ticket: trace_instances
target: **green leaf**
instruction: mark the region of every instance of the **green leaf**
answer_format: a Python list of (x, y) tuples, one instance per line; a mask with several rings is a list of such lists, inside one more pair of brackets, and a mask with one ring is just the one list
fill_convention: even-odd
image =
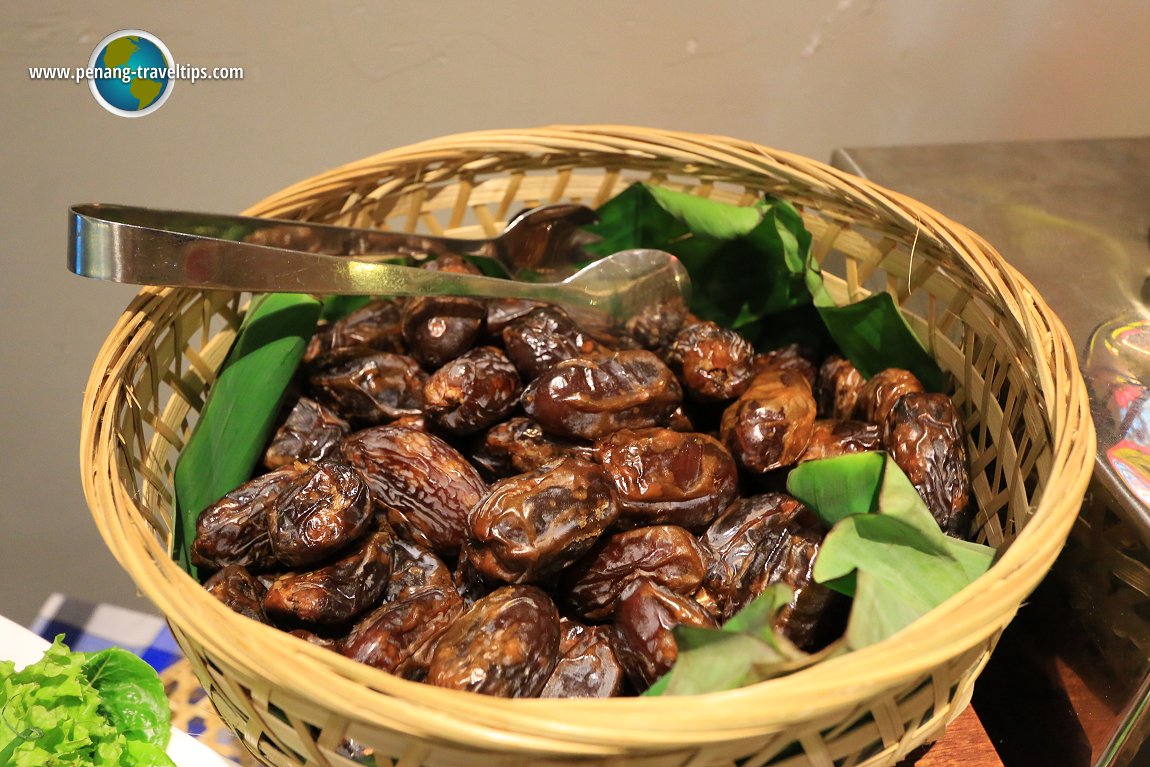
[(819, 306), (818, 310), (830, 333), (844, 354), (866, 379), (886, 368), (895, 367), (905, 369), (915, 374), (928, 391), (944, 391), (946, 384), (946, 378), (936, 361), (928, 354), (888, 293), (878, 293), (861, 301), (843, 306)]
[(801, 463), (789, 472), (787, 478), (787, 491), (814, 511), (829, 526), (850, 515), (869, 513), (876, 509), (886, 456), (883, 452), (864, 452)]
[[(919, 494), (898, 466), (888, 458), (882, 471), (874, 513), (855, 513), (841, 517), (822, 543), (813, 569), (816, 582), (835, 583), (855, 573), (856, 585), (846, 636), (847, 647), (857, 649), (890, 637), (968, 585), (989, 568), (995, 554), (992, 548), (950, 538), (941, 531)], [(825, 459), (822, 463), (841, 459)]]
[(175, 471), (176, 518), (174, 525), (173, 556), (192, 576), (198, 575), (190, 560), (190, 547), (195, 535), (196, 520), (203, 509), (247, 480), (263, 451), (285, 391), (301, 359), (321, 311), (321, 302), (314, 297), (298, 294), (268, 294), (253, 301), (233, 347), (208, 398), (191, 437), (181, 453)]
[(116, 728), (128, 739), (153, 745), (162, 751), (167, 745), (170, 735), (170, 709), (163, 684), (150, 665), (132, 653), (119, 648), (109, 648), (91, 655), (84, 665), (84, 672), (89, 681), (101, 696), (100, 708)]

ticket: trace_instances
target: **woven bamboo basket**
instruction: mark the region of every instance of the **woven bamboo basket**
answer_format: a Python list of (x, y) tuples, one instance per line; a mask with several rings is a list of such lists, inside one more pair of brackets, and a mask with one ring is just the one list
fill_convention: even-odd
[(540, 129), (473, 132), (431, 140), (364, 159), (292, 186), (252, 207), (248, 214), (465, 237), (494, 235), (522, 206), (565, 200), (597, 205), (637, 180), (647, 181), (745, 205), (764, 193), (783, 195), (801, 209), (833, 297), (845, 303), (885, 289), (906, 309), (912, 325), (955, 384), (955, 399), (968, 427), (979, 540), (999, 549), (998, 561), (981, 579), (896, 636), (860, 651), (833, 658), (799, 673), (734, 691), (684, 698), (583, 701), (499, 699), (406, 682), (231, 613), (171, 561), (172, 469), (242, 319), (244, 295), (145, 287), (124, 312), (101, 351), (86, 391), (81, 452), (85, 494), (106, 543), (138, 586), (163, 614), (223, 720), (254, 755), (268, 765), (353, 765), (339, 750), (348, 737), (371, 749), (376, 766), (421, 767), (605, 764), (649, 767), (890, 765), (940, 734), (968, 703), (974, 682), (1003, 628), (1052, 564), (1074, 521), (1091, 472), (1095, 441), (1085, 390), (1066, 331), (1032, 287), (978, 236), (917, 202), (811, 160), (731, 138), (616, 126), (557, 126)]

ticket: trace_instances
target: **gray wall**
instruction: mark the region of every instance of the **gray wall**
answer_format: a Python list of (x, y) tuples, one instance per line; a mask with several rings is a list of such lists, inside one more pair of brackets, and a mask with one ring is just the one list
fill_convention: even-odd
[[(2, 247), (0, 367), (0, 614), (28, 623), (50, 591), (147, 610), (102, 544), (82, 499), (78, 477), (78, 434), (83, 387), (100, 344), (134, 291), (129, 287), (83, 281), (64, 272), (65, 212), (68, 203), (91, 200), (235, 212), (290, 182), (383, 149), (450, 132), (562, 122), (630, 123), (732, 135), (826, 160), (833, 147), (1150, 134), (1150, 2), (847, 0), (712, 2), (593, 0), (581, 2), (324, 2), (79, 3), (40, 0), (0, 6), (0, 163)], [(28, 66), (83, 66), (100, 38), (122, 28), (142, 28), (162, 38), (179, 64), (245, 67), (243, 82), (178, 82), (168, 102), (152, 116), (128, 120), (103, 112), (82, 83), (29, 81)]]

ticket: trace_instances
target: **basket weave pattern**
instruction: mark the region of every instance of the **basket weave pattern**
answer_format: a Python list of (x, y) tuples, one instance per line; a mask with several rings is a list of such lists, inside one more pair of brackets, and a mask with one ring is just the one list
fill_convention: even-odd
[(940, 732), (967, 705), (975, 680), (1002, 629), (1053, 562), (1070, 529), (1089, 478), (1095, 447), (1086, 394), (1066, 332), (1035, 291), (978, 236), (912, 200), (802, 157), (727, 138), (614, 126), (579, 126), (454, 135), (383, 153), (292, 186), (248, 210), (249, 214), (464, 237), (493, 235), (522, 207), (553, 201), (576, 201), (595, 206), (639, 179), (745, 205), (764, 193), (783, 195), (801, 209), (832, 296), (845, 303), (885, 289), (907, 310), (912, 325), (956, 384), (955, 399), (968, 427), (979, 540), (1000, 549), (999, 560), (980, 580), (891, 640), (749, 688), (691, 698), (590, 701), (502, 700), (406, 682), (230, 613), (176, 566), (169, 558), (173, 466), (242, 319), (241, 295), (145, 287), (125, 311), (99, 354), (86, 392), (81, 454), (85, 494), (106, 543), (146, 596), (161, 610), (218, 712), (252, 753), (268, 765), (353, 765), (338, 752), (348, 737), (372, 749), (376, 764), (396, 767), (597, 763), (651, 767), (890, 765)]

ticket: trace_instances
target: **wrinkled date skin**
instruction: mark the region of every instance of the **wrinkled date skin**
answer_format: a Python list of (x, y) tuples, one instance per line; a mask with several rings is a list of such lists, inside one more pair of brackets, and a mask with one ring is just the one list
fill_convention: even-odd
[(558, 662), (540, 694), (540, 698), (604, 698), (617, 696), (621, 690), (624, 679), (624, 672), (612, 646), (607, 627), (588, 626), (563, 618), (560, 623), (561, 633)]
[(556, 665), (560, 638), (559, 613), (547, 593), (533, 586), (505, 586), (481, 599), (452, 625), (440, 639), (431, 658), (426, 681), (434, 685), (508, 698), (537, 697)]
[(795, 343), (787, 346), (756, 355), (753, 364), (755, 374), (771, 369), (779, 371), (786, 371), (799, 374), (805, 379), (812, 390), (816, 384), (817, 372), (815, 365), (808, 353), (800, 344)]
[(267, 520), (271, 545), (277, 559), (288, 567), (301, 568), (317, 564), (347, 547), (366, 533), (373, 518), (373, 504), (363, 477), (352, 467), (334, 461), (307, 466), (283, 489), (270, 510)]
[(652, 350), (665, 349), (674, 342), (689, 313), (685, 302), (680, 298), (647, 305), (625, 323), (624, 332), (640, 346)]
[(962, 421), (951, 399), (943, 394), (911, 393), (899, 399), (886, 420), (884, 437), (887, 450), (895, 462), (903, 471), (920, 494), (943, 531), (955, 537), (964, 538), (969, 530), (973, 509), (971, 501), (971, 487)]
[(425, 675), (428, 662), (436, 642), (463, 612), (463, 603), (452, 587), (445, 590), (431, 588), (412, 595), (405, 599), (386, 602), (362, 618), (342, 641), (338, 649), (344, 655), (366, 664), (413, 679), (420, 679)]
[(517, 406), (522, 387), (516, 368), (501, 350), (490, 345), (470, 350), (433, 373), (425, 384), (423, 393), (424, 409), (427, 417), (442, 429), (456, 435), (468, 435), (489, 427), (507, 416)]
[(415, 359), (403, 355), (381, 352), (358, 356), (353, 356), (318, 370), (310, 376), (309, 384), (316, 397), (332, 408), (361, 424), (376, 424), (401, 417), (421, 413), (423, 406), (423, 390), (427, 377)]
[(522, 317), (507, 324), (501, 334), (507, 354), (525, 381), (531, 381), (559, 362), (580, 357), (594, 357), (609, 353), (604, 347), (575, 325), (565, 312), (555, 307), (542, 307), (534, 310)]
[(618, 516), (619, 511), (612, 482), (602, 467), (576, 458), (562, 458), (534, 472), (505, 479), (494, 484), (482, 501), (469, 512), (468, 521), (471, 538), (466, 545), (468, 561), (479, 575), (488, 580), (507, 583), (536, 582), (552, 576), (587, 552)]
[(225, 567), (214, 574), (204, 584), (206, 590), (232, 610), (244, 616), (265, 624), (269, 622), (262, 605), (265, 588), (243, 565), (232, 564)]
[(716, 624), (703, 608), (689, 598), (670, 590), (650, 579), (644, 578), (633, 583), (620, 601), (614, 617), (613, 625), (616, 654), (627, 675), (637, 690), (644, 690), (669, 671), (677, 659), (678, 647), (672, 631), (678, 625), (715, 628)]
[(837, 355), (831, 355), (820, 365), (816, 389), (819, 416), (824, 418), (840, 420), (852, 419), (861, 390), (866, 381), (849, 360)]
[(298, 462), (318, 462), (338, 455), (339, 445), (349, 431), (349, 424), (330, 409), (309, 398), (301, 397), (294, 404), (283, 423), (275, 432), (264, 455), (263, 462), (270, 469), (275, 469)]
[(668, 357), (670, 363), (679, 375), (686, 390), (695, 398), (704, 402), (722, 402), (736, 398), (745, 391), (752, 378), (752, 364), (755, 354), (752, 345), (735, 331), (722, 327), (713, 322), (699, 322), (682, 329), (675, 338)]
[(826, 621), (832, 617), (827, 609), (835, 593), (813, 580), (813, 563), (827, 530), (814, 514), (795, 498), (781, 493), (769, 493), (736, 500), (711, 526), (702, 540), (713, 556), (712, 567), (707, 576), (706, 590), (715, 597), (725, 621), (775, 582), (783, 582), (793, 590), (793, 597), (775, 619), (775, 628), (798, 646), (808, 648), (822, 641), (828, 631)]
[(311, 337), (302, 362), (309, 365), (334, 352), (351, 349), (370, 349), (383, 352), (404, 353), (402, 339), (399, 304), (390, 300), (376, 300), (335, 322), (322, 327)]
[(863, 420), (881, 425), (885, 424), (887, 417), (900, 398), (908, 393), (925, 391), (924, 387), (914, 375), (908, 371), (896, 368), (888, 368), (878, 373), (864, 383), (855, 406), (854, 417)]
[(682, 433), (661, 427), (637, 430), (621, 430), (600, 441), (597, 446), (597, 457), (612, 479), (619, 498), (622, 525), (635, 527), (656, 524), (671, 524), (697, 531), (707, 526), (733, 499), (738, 489), (738, 477), (735, 462), (724, 446), (712, 437), (697, 433)]
[(404, 427), (382, 426), (363, 430), (351, 435), (344, 441), (342, 452), (345, 460), (363, 473), (374, 499), (388, 510), (388, 521), (401, 537), (429, 549), (438, 555), (454, 557), (458, 552), (467, 534), (467, 513), (486, 492), (486, 486), (475, 468), (460, 454), (443, 440), (433, 435)]
[(474, 463), (492, 477), (501, 478), (531, 472), (552, 461), (564, 457), (578, 457), (589, 459), (595, 454), (591, 445), (582, 445), (552, 436), (546, 433), (539, 424), (525, 417), (515, 417), (496, 425), (487, 431), (481, 444), (476, 447), (472, 455)]
[(233, 565), (243, 565), (254, 570), (267, 570), (278, 565), (272, 546), (268, 528), (270, 510), (283, 490), (300, 478), (302, 469), (290, 466), (259, 476), (245, 483), (205, 509), (197, 519), (196, 536), (191, 548), (191, 560), (196, 566), (215, 569)]
[[(472, 348), (480, 338), (487, 309), (483, 300), (460, 296), (428, 296), (410, 299), (404, 304), (401, 314), (402, 334), (411, 354), (429, 369), (436, 369)], [(421, 267), (427, 270), (479, 275), (479, 270), (462, 258), (452, 255), (443, 255)]]
[(345, 556), (333, 563), (312, 571), (285, 574), (277, 578), (268, 589), (264, 599), (264, 609), (270, 615), (282, 618), (291, 618), (308, 623), (327, 625), (343, 623), (376, 604), (387, 588), (391, 572), (393, 535), (388, 531), (372, 534)]
[(762, 473), (794, 463), (805, 448), (810, 437), (816, 413), (814, 397), (806, 378), (802, 374), (770, 367), (757, 374), (745, 392), (724, 411), (721, 422), (721, 434), (723, 441), (737, 461), (749, 471)]
[(523, 299), (489, 299), (487, 304), (486, 321), (486, 331), (490, 339), (501, 341), (503, 330), (512, 323), (526, 316), (537, 309), (548, 308), (548, 305), (535, 301)]
[(861, 421), (821, 419), (814, 422), (811, 435), (806, 448), (798, 459), (798, 463), (868, 451), (883, 450), (883, 431), (878, 425)]
[(395, 540), (392, 553), (392, 568), (386, 594), (386, 601), (404, 601), (426, 590), (454, 591), (453, 573), (441, 559), (423, 547), (401, 540)]
[(527, 413), (549, 432), (567, 438), (597, 439), (623, 428), (639, 428), (660, 425), (682, 402), (682, 389), (670, 369), (654, 353), (644, 350), (623, 350), (598, 359), (572, 359), (557, 364), (534, 380), (523, 393), (522, 404)]
[(567, 578), (566, 599), (584, 619), (595, 621), (608, 619), (615, 610), (616, 604), (631, 583), (644, 576), (682, 595), (690, 596), (700, 587), (709, 569), (709, 556), (697, 539), (687, 530), (678, 526), (662, 525), (645, 527), (617, 533), (602, 541), (570, 569)]

